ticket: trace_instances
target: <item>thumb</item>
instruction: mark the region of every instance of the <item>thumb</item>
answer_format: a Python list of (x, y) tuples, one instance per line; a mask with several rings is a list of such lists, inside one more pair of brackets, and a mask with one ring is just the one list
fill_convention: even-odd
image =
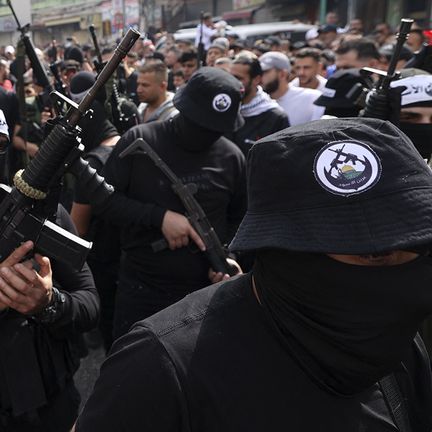
[(42, 256), (38, 254), (35, 254), (34, 258), (39, 265), (40, 266), (40, 270), (38, 272), (41, 277), (45, 277), (46, 276), (51, 275), (52, 271), (51, 270), (51, 266), (49, 258)]

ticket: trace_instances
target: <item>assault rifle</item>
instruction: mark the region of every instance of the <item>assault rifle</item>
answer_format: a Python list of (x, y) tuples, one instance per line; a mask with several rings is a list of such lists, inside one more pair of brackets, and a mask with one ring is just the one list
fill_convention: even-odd
[(205, 59), (204, 58), (205, 51), (203, 41), (203, 35), (204, 17), (204, 13), (205, 12), (201, 11), (200, 16), (200, 34), (198, 46), (197, 50), (198, 58), (198, 64), (201, 68), (204, 64)]
[(50, 106), (49, 99), (49, 95), (54, 89), (50, 82), (46, 71), (44, 67), (40, 61), (35, 51), (35, 48), (31, 39), (28, 34), (29, 29), (30, 25), (21, 26), (12, 4), (11, 0), (7, 0), (7, 4), (11, 11), (17, 24), (17, 29), (21, 34), (21, 40), (24, 45), (26, 54), (30, 61), (32, 67), (33, 73), (39, 85), (44, 88), (44, 92), (41, 96), (41, 104), (44, 105), (42, 109), (46, 106)]
[[(109, 116), (112, 117), (113, 122), (120, 135), (139, 123), (137, 116), (133, 114), (131, 109), (127, 110), (129, 104), (133, 104), (133, 102), (124, 97), (120, 96), (118, 88), (115, 82), (115, 77), (112, 77), (109, 84), (105, 87), (111, 87), (111, 92), (107, 91), (107, 97), (111, 99), (109, 104), (110, 110)], [(103, 60), (94, 26), (90, 24), (89, 29), (94, 46), (97, 60), (96, 70), (100, 71), (103, 66)]]
[[(197, 186), (192, 183), (184, 185), (181, 181), (158, 155), (148, 143), (141, 138), (139, 138), (132, 143), (129, 147), (120, 154), (121, 158), (131, 154), (142, 154), (147, 155), (171, 182), (174, 193), (178, 196), (186, 210), (186, 215), (190, 223), (204, 243), (206, 248), (205, 253), (213, 270), (219, 272), (232, 276), (237, 274), (237, 270), (228, 264), (226, 260), (228, 256), (202, 208), (193, 195), (197, 192)], [(152, 243), (153, 252), (158, 252), (167, 248), (168, 244), (165, 238)]]
[(70, 100), (58, 92), (54, 92), (53, 98), (61, 100), (69, 106), (65, 117), (57, 119), (51, 131), (42, 144), (35, 157), (24, 170), (17, 171), (13, 179), (15, 187), (9, 189), (3, 185), (0, 192), (3, 196), (0, 206), (0, 263), (25, 240), (32, 240), (35, 245), (35, 251), (71, 265), (76, 269), (81, 268), (91, 247), (91, 243), (85, 241), (60, 228), (47, 220), (51, 215), (47, 209), (47, 204), (64, 173), (68, 171), (77, 176), (92, 197), (95, 203), (109, 198), (113, 190), (80, 156), (83, 150), (78, 138), (80, 133), (79, 122), (86, 115), (99, 89), (103, 86), (140, 35), (137, 31), (130, 29), (116, 49), (113, 56), (102, 71), (79, 105)]
[[(391, 82), (399, 78), (400, 74), (396, 71), (396, 67), (399, 60), (401, 50), (408, 37), (413, 21), (412, 19), (403, 18), (401, 21), (400, 27), (395, 47), (387, 72), (368, 67), (362, 68), (362, 72), (368, 74), (378, 74), (380, 77), (377, 83), (374, 87), (368, 94), (366, 98), (366, 105), (363, 113), (363, 117), (370, 117), (385, 120), (391, 119), (395, 113), (393, 113), (392, 106), (389, 100), (389, 91)], [(399, 115), (399, 109), (397, 109), (397, 119)]]

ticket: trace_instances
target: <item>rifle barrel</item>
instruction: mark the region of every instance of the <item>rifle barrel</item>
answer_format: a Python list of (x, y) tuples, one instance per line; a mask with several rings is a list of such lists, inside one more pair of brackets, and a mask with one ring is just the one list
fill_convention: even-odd
[(401, 51), (403, 46), (407, 39), (412, 25), (414, 21), (413, 19), (403, 18), (401, 21), (394, 52), (389, 65), (387, 73), (388, 77), (392, 77), (395, 73), (398, 61), (399, 61)]
[(141, 35), (137, 30), (130, 28), (116, 49), (112, 57), (102, 70), (98, 78), (92, 88), (87, 93), (79, 105), (77, 110), (71, 110), (67, 115), (68, 122), (72, 127), (76, 126), (81, 118), (89, 109), (97, 93), (106, 83), (110, 77), (115, 71), (132, 46)]

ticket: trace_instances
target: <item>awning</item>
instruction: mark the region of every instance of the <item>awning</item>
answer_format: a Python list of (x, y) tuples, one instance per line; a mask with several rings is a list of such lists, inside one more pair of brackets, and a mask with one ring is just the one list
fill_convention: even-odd
[(251, 17), (256, 11), (262, 7), (262, 5), (251, 8), (241, 10), (237, 10), (223, 13), (222, 18), (224, 20), (245, 19), (247, 19)]
[(68, 17), (56, 19), (48, 20), (44, 22), (45, 26), (47, 27), (63, 25), (65, 24), (78, 23), (82, 20), (80, 16), (75, 16), (73, 17)]

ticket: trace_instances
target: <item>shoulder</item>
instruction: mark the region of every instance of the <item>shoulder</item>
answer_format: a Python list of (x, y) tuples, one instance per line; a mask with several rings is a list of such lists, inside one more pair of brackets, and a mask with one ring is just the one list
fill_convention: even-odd
[(225, 156), (230, 157), (234, 156), (236, 158), (241, 160), (242, 161), (244, 160), (244, 156), (243, 154), (236, 144), (229, 139), (224, 136), (222, 136), (216, 141), (214, 145), (217, 146), (220, 151), (222, 151)]
[(321, 91), (315, 89), (303, 88), (303, 92), (302, 94), (312, 100), (315, 100), (322, 95)]
[(280, 107), (276, 107), (274, 108), (269, 109), (271, 110), (266, 111), (266, 115), (267, 114), (269, 118), (278, 119), (286, 119), (288, 122), (288, 118), (286, 113)]
[[(247, 287), (250, 286), (250, 275), (243, 275), (220, 283), (212, 285), (188, 295), (184, 299), (147, 319), (136, 323), (133, 329), (145, 328), (153, 333), (159, 340), (166, 341), (176, 341), (182, 343), (194, 345), (200, 329), (204, 321), (213, 320), (218, 320), (218, 317), (226, 316), (229, 311), (234, 312), (238, 306), (248, 298), (248, 294)], [(184, 339), (179, 335), (188, 335), (188, 338)]]

